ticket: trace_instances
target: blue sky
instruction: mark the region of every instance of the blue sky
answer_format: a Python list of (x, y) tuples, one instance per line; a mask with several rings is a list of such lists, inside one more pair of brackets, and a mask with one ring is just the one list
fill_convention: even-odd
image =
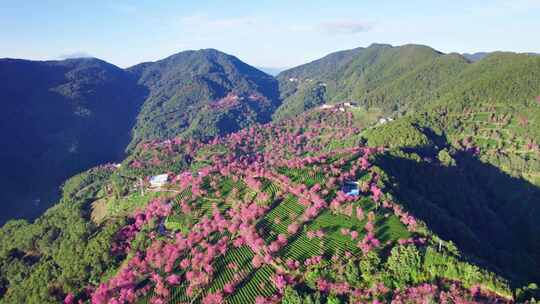
[(183, 50), (207, 48), (215, 48), (234, 55), (252, 65), (270, 67), (290, 67), (316, 59), (330, 52), (378, 43), (398, 45), (409, 43), (426, 44), (444, 52), (467, 52), (501, 50), (524, 52), (540, 52), (540, 0), (443, 1), (329, 0), (271, 0), (243, 1), (237, 0), (189, 1), (144, 0), (134, 1), (106, 1), (0, 0), (0, 57), (36, 59), (56, 59), (72, 56), (89, 55), (103, 59), (124, 68), (140, 62), (157, 60)]

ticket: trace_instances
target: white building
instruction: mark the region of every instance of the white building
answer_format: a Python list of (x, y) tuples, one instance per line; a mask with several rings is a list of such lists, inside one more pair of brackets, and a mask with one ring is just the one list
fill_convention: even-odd
[(328, 104), (324, 104), (320, 106), (319, 109), (331, 109), (335, 106)]
[(160, 175), (152, 176), (150, 179), (150, 183), (151, 187), (158, 188), (160, 188), (168, 184), (169, 179), (169, 175), (167, 174), (162, 174)]
[(384, 118), (379, 118), (378, 123), (380, 124), (384, 124), (388, 122), (392, 122), (394, 119), (390, 117), (385, 117), (387, 118), (382, 117)]

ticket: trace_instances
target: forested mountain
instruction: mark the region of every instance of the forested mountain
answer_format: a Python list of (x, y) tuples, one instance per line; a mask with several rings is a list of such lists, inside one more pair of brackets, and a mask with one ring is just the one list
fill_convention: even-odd
[(539, 186), (540, 158), (537, 151), (540, 140), (540, 118), (537, 99), (540, 91), (540, 57), (522, 54), (504, 53), (495, 53), (482, 60), (467, 67), (453, 84), (442, 87), (440, 91), (440, 97), (413, 117), (420, 125), (430, 127), (438, 133), (447, 137), (456, 146), (477, 147), (484, 161), (491, 163), (512, 176), (523, 178)]
[(277, 81), (272, 77), (244, 63), (237, 58), (212, 49), (182, 52), (159, 61), (136, 65), (128, 70), (139, 78), (138, 83), (147, 87), (150, 93), (137, 120), (131, 147), (142, 140), (170, 138), (181, 134), (198, 138), (209, 138), (216, 135), (222, 135), (238, 130), (251, 124), (268, 122), (279, 103)]
[[(323, 103), (337, 103), (347, 101), (369, 106), (374, 102), (387, 113), (400, 110), (400, 101), (406, 107), (413, 101), (417, 104), (422, 104), (423, 100), (428, 98), (431, 91), (435, 89), (460, 68), (466, 62), (455, 56), (443, 54), (425, 46), (415, 45), (407, 45), (399, 47), (394, 47), (387, 45), (374, 44), (366, 48), (361, 48), (334, 53), (314, 62), (282, 72), (278, 76), (283, 103), (274, 116), (277, 119), (294, 115)], [(415, 86), (420, 84), (425, 87), (414, 90), (409, 86), (410, 82), (414, 82)], [(416, 95), (423, 93), (428, 96), (420, 96), (422, 100), (417, 100)], [(387, 97), (385, 87), (389, 87), (391, 91)], [(402, 93), (408, 100), (397, 97)], [(401, 91), (403, 87), (411, 91), (407, 92)], [(424, 82), (420, 77), (426, 77)]]
[(5, 80), (0, 85), (0, 98), (3, 109), (0, 122), (0, 133), (7, 143), (0, 153), (0, 160), (3, 170), (0, 181), (6, 188), (0, 195), (3, 204), (0, 223), (12, 218), (34, 218), (43, 212), (58, 196), (59, 185), (68, 177), (99, 164), (121, 160), (127, 147), (133, 147), (142, 140), (162, 139), (179, 135), (207, 139), (212, 136), (225, 134), (256, 123), (268, 122), (279, 103), (277, 81), (272, 77), (242, 62), (234, 57), (215, 50), (185, 51), (156, 62), (143, 63), (124, 70), (98, 59), (86, 58), (44, 62), (8, 59), (0, 60), (0, 76)]
[[(513, 94), (511, 82), (504, 82), (504, 69), (521, 61), (525, 58), (534, 62), (536, 56), (532, 54), (521, 54), (507, 53), (505, 59), (495, 60), (505, 53), (497, 52), (486, 54), (485, 58), (473, 63), (457, 53), (444, 54), (425, 46), (417, 45), (408, 45), (396, 47), (375, 44), (368, 47), (333, 53), (321, 59), (283, 72), (278, 75), (283, 103), (274, 115), (275, 120), (292, 116), (325, 103), (353, 102), (368, 109), (374, 110), (387, 116), (407, 114), (421, 110), (423, 107), (462, 89), (470, 81), (490, 78), (490, 81), (502, 81), (503, 87), (498, 90)], [(495, 92), (487, 91), (480, 97), (487, 99), (494, 97)], [(527, 90), (535, 89), (534, 85)]]
[(2, 210), (0, 214), (0, 223), (14, 217), (32, 218), (38, 216), (56, 199), (59, 185), (69, 176), (93, 166), (106, 162), (122, 159), (124, 150), (130, 139), (130, 134), (145, 94), (145, 88), (136, 84), (136, 80), (132, 75), (117, 67), (97, 59), (88, 58), (44, 62), (8, 59), (0, 59), (0, 100), (2, 107), (0, 114), (0, 135), (4, 142), (0, 151), (0, 163), (3, 172), (0, 174)]
[[(418, 159), (402, 154), (385, 158), (385, 170), (396, 183), (396, 193), (428, 223), (434, 223), (433, 229), (445, 237), (453, 239), (476, 255), (489, 252), (485, 258), (501, 261), (499, 267), (520, 271), (537, 280), (536, 273), (540, 273), (539, 256), (540, 232), (535, 223), (540, 214), (538, 209), (540, 180), (540, 100), (540, 58), (532, 54), (494, 52), (473, 63), (456, 54), (425, 55), (427, 62), (412, 68), (395, 79), (377, 86), (355, 98), (342, 98), (328, 93), (319, 101), (332, 103), (354, 100), (362, 107), (380, 109), (379, 116), (405, 116), (391, 123), (369, 130), (376, 139), (369, 144), (394, 147), (407, 146), (413, 141), (417, 147), (427, 146)], [(279, 75), (281, 82), (300, 83), (307, 78), (327, 82), (327, 75), (310, 66), (311, 74), (293, 74), (295, 69)], [(300, 88), (298, 92), (285, 99), (277, 113), (289, 109), (288, 104), (313, 104), (310, 99), (303, 96)], [(474, 152), (482, 162), (471, 161), (470, 156), (462, 151)], [(422, 158), (447, 164), (449, 169), (422, 160)], [(452, 221), (463, 228), (450, 229)], [(402, 47), (392, 48), (396, 53), (403, 53)], [(291, 75), (298, 76), (298, 81), (288, 81)], [(339, 70), (346, 70), (353, 60)], [(373, 51), (384, 52), (376, 45)], [(490, 238), (494, 233), (498, 236), (496, 240)]]
[[(476, 166), (462, 160), (464, 166), (460, 175), (472, 185), (476, 184), (485, 198), (480, 198), (475, 192), (462, 199), (467, 209), (478, 208), (476, 212), (487, 217), (490, 212), (499, 220), (478, 221), (479, 216), (469, 219), (468, 226), (483, 230), (478, 242), (484, 246), (489, 243), (488, 239), (496, 230), (497, 240), (504, 242), (492, 250), (497, 258), (508, 262), (507, 268), (519, 269), (519, 265), (533, 274), (540, 274), (540, 231), (536, 223), (540, 215), (540, 147), (540, 57), (522, 54), (502, 53), (494, 53), (466, 69), (461, 78), (452, 91), (448, 91), (435, 103), (430, 105), (426, 111), (412, 117), (419, 127), (432, 129), (434, 133), (447, 139), (452, 154), (459, 155), (460, 150), (474, 151), (480, 161)], [(510, 248), (515, 243), (523, 249), (504, 252), (499, 246)], [(446, 203), (451, 197), (457, 202), (453, 194), (448, 199), (432, 198), (441, 203)], [(494, 223), (500, 223), (501, 229), (488, 228)], [(478, 249), (485, 250), (486, 246)]]

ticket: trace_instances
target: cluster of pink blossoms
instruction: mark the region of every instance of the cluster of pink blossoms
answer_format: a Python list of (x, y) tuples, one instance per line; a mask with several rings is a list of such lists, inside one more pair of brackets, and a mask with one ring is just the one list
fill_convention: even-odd
[[(92, 295), (93, 303), (131, 303), (153, 289), (155, 295), (151, 302), (157, 304), (166, 302), (173, 287), (182, 284), (186, 284), (186, 295), (195, 297), (211, 283), (215, 273), (214, 264), (217, 258), (226, 254), (231, 246), (238, 248), (245, 246), (254, 253), (251, 263), (256, 269), (267, 264), (277, 270), (272, 282), (281, 293), (286, 286), (298, 284), (298, 278), (290, 273), (299, 272), (301, 268), (319, 264), (323, 256), (313, 256), (302, 262), (289, 259), (284, 263), (278, 256), (279, 251), (288, 244), (288, 237), (307, 229), (303, 226), (329, 207), (334, 212), (363, 220), (366, 216), (362, 208), (355, 204), (358, 199), (339, 190), (329, 204), (325, 198), (331, 191), (347, 181), (355, 180), (359, 174), (370, 169), (369, 157), (374, 153), (381, 152), (381, 148), (347, 148), (322, 153), (325, 143), (311, 140), (332, 127), (322, 121), (302, 132), (294, 129), (291, 122), (283, 122), (283, 128), (275, 128), (270, 125), (255, 126), (221, 138), (217, 138), (206, 144), (181, 140), (149, 144), (146, 149), (156, 149), (166, 154), (182, 148), (185, 154), (195, 158), (198, 149), (222, 144), (231, 154), (212, 156), (212, 165), (203, 168), (196, 174), (188, 172), (173, 176), (173, 183), (184, 189), (191, 188), (192, 200), (184, 198), (179, 203), (183, 213), (190, 214), (196, 206), (195, 200), (208, 194), (204, 187), (209, 184), (216, 194), (218, 183), (212, 174), (228, 177), (236, 181), (242, 181), (251, 189), (259, 193), (255, 200), (245, 197), (234, 201), (231, 208), (222, 213), (214, 205), (212, 215), (202, 217), (198, 223), (192, 226), (187, 234), (177, 233), (173, 239), (165, 242), (157, 240), (144, 252), (138, 252), (116, 276), (108, 282), (99, 286)], [(256, 224), (269, 210), (267, 205), (272, 197), (262, 191), (263, 181), (269, 181), (281, 188), (278, 197), (283, 197), (283, 193), (289, 193), (297, 197), (300, 204), (305, 207), (302, 215), (291, 214), (292, 223), (288, 225), (286, 234), (280, 234), (267, 244)], [(327, 177), (326, 183), (310, 186), (292, 183), (290, 178), (273, 170), (277, 167), (302, 168), (316, 165)], [(202, 303), (220, 303), (235, 292), (236, 288), (247, 275), (236, 263), (230, 263), (227, 267), (236, 271), (232, 280), (224, 284), (223, 289), (203, 296)], [(134, 215), (134, 225), (125, 229), (126, 245), (147, 221), (169, 215), (171, 206), (150, 205), (147, 213)], [(374, 234), (374, 214), (370, 212), (365, 228), (367, 235), (361, 240), (358, 231), (347, 230), (345, 234), (358, 241), (358, 247), (365, 253), (380, 245)], [(322, 291), (343, 295), (348, 294), (362, 296), (367, 292), (350, 287), (347, 283), (339, 282), (332, 283), (321, 279), (316, 286)], [(362, 189), (363, 194), (370, 195), (376, 203), (383, 199), (383, 192), (377, 185), (378, 175), (372, 174), (371, 181), (365, 183)], [(347, 114), (346, 121), (336, 123), (335, 136), (355, 134), (359, 131), (350, 127), (351, 117)], [(415, 219), (393, 205), (394, 211), (407, 226), (415, 226)], [(157, 153), (148, 161), (141, 161), (140, 166), (157, 165), (166, 159)], [(260, 304), (277, 302), (281, 297), (279, 293), (269, 298), (259, 297), (255, 300)], [(326, 237), (323, 230), (305, 232), (309, 239)], [(339, 154), (353, 155), (350, 160), (328, 161)], [(140, 282), (150, 282), (142, 287)], [(341, 170), (347, 164), (348, 170)]]
[(403, 224), (407, 226), (408, 230), (413, 232), (416, 231), (417, 226), (418, 224), (416, 218), (411, 215), (407, 212), (403, 210), (403, 208), (399, 205), (392, 202), (387, 201), (383, 201), (382, 207), (392, 210), (394, 214), (398, 217)]
[(380, 242), (375, 236), (374, 231), (374, 227), (373, 223), (375, 216), (373, 212), (368, 213), (368, 221), (365, 226), (364, 229), (365, 229), (367, 233), (365, 237), (360, 241), (358, 242), (357, 247), (361, 249), (364, 254), (366, 254), (372, 250), (372, 249), (380, 246)]
[(321, 229), (319, 229), (315, 231), (307, 231), (306, 236), (307, 234), (307, 238), (311, 240), (311, 239), (318, 238), (323, 238), (325, 234), (323, 230)]

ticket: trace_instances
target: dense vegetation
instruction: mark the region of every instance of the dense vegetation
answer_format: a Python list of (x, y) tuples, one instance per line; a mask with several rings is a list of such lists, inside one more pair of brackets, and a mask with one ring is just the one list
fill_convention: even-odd
[[(501, 269), (509, 260), (486, 259), (485, 252), (470, 249), (469, 237), (481, 237), (486, 246), (499, 246), (503, 250), (524, 250), (523, 244), (503, 239), (494, 243), (463, 218), (450, 218), (454, 213), (439, 212), (438, 201), (420, 200), (395, 187), (406, 182), (414, 196), (423, 186), (400, 175), (411, 171), (406, 162), (412, 159), (422, 167), (431, 164), (417, 155), (434, 144), (418, 136), (409, 136), (405, 149), (420, 148), (408, 156), (397, 147), (388, 151), (358, 146), (358, 142), (376, 140), (380, 133), (370, 130), (363, 136), (351, 111), (327, 110), (308, 113), (299, 119), (247, 129), (206, 143), (195, 140), (178, 139), (142, 144), (117, 168), (113, 166), (98, 167), (74, 177), (65, 184), (63, 200), (34, 223), (11, 222), (0, 230), (3, 303), (54, 303), (66, 298), (68, 303), (87, 299), (97, 303), (105, 303), (115, 298), (121, 301), (186, 302), (218, 303), (223, 299), (231, 303), (308, 301), (326, 303), (354, 302), (358, 300), (401, 301), (443, 300), (508, 301), (514, 296), (511, 288), (525, 286), (528, 276), (520, 269)], [(140, 189), (140, 178), (160, 172), (169, 172), (173, 183), (160, 190)], [(341, 189), (343, 182), (359, 180), (360, 197), (348, 196)], [(519, 297), (528, 297), (535, 289), (533, 285), (517, 292)], [(425, 134), (423, 130), (409, 131), (410, 125), (402, 124), (406, 134)], [(431, 231), (438, 231), (456, 243), (445, 241)], [(424, 208), (433, 205), (436, 213)], [(399, 163), (388, 164), (398, 157)], [(478, 212), (487, 206), (478, 205)], [(435, 221), (427, 215), (440, 217)]]
[(187, 136), (203, 139), (236, 131), (252, 124), (268, 122), (279, 103), (277, 81), (272, 77), (242, 62), (235, 57), (210, 49), (205, 50), (182, 52), (159, 61), (139, 64), (127, 70), (138, 76), (139, 83), (147, 87), (150, 93), (142, 108), (135, 127), (131, 148), (141, 141), (153, 139), (164, 139), (183, 134)]
[[(280, 83), (280, 90), (283, 103), (274, 116), (278, 119), (290, 117), (326, 102), (331, 103), (353, 102), (368, 109), (373, 108), (380, 109), (386, 115), (401, 115), (421, 111), (424, 107), (441, 100), (456, 99), (456, 93), (483, 86), (484, 90), (474, 97), (482, 100), (500, 98), (504, 94), (515, 99), (525, 96), (532, 98), (531, 91), (539, 88), (534, 84), (511, 82), (508, 77), (518, 77), (519, 73), (511, 74), (519, 70), (527, 75), (533, 73), (540, 57), (533, 55), (495, 52), (474, 63), (459, 54), (443, 54), (425, 46), (411, 45), (396, 47), (375, 44), (367, 48), (361, 48), (334, 53), (316, 61), (282, 72), (277, 77)], [(489, 90), (485, 84), (492, 86), (494, 90)], [(325, 96), (319, 100), (317, 96)]]
[[(383, 45), (373, 45), (369, 47), (335, 53), (319, 60), (281, 73), (278, 77), (282, 94), (283, 102), (273, 117), (279, 120), (325, 103), (355, 102), (369, 113), (378, 113), (379, 117), (398, 117), (409, 115), (402, 124), (408, 121), (416, 128), (428, 128), (439, 136), (446, 136), (453, 147), (460, 148), (465, 146), (478, 148), (482, 159), (494, 165), (515, 177), (522, 177), (533, 184), (540, 185), (539, 174), (538, 146), (540, 139), (538, 107), (536, 98), (540, 93), (540, 57), (534, 55), (497, 52), (488, 54), (481, 60), (471, 63), (458, 54), (442, 54), (423, 46), (410, 45), (398, 47)], [(392, 146), (400, 145), (401, 137), (392, 141), (389, 135), (384, 144)], [(384, 129), (395, 128), (391, 125), (376, 131), (382, 135), (387, 133)]]
[[(513, 177), (494, 166), (481, 161), (481, 156), (476, 150), (468, 147), (454, 147), (446, 141), (446, 138), (437, 136), (430, 130), (396, 123), (387, 125), (377, 132), (369, 131), (364, 133), (369, 142), (384, 141), (391, 137), (403, 139), (401, 148), (391, 150), (377, 160), (387, 176), (396, 197), (414, 214), (431, 225), (432, 229), (443, 237), (454, 240), (459, 247), (470, 257), (475, 256), (497, 267), (497, 271), (504, 272), (511, 278), (539, 282), (538, 252), (539, 230), (535, 222), (539, 215), (537, 203), (540, 190), (537, 186), (520, 178)], [(432, 141), (426, 141), (431, 136)]]
[[(96, 107), (108, 97), (100, 88), (125, 81), (126, 94), (115, 95), (115, 100), (137, 103), (116, 149), (123, 152), (130, 140), (129, 153), (120, 165), (102, 165), (79, 174), (64, 182), (60, 201), (34, 222), (10, 221), (0, 229), (0, 303), (222, 303), (330, 303), (387, 302), (402, 303), (525, 302), (540, 297), (540, 229), (536, 223), (540, 215), (540, 57), (523, 54), (493, 53), (473, 63), (457, 54), (442, 54), (427, 47), (375, 45), (329, 55), (312, 63), (280, 73), (277, 80), (215, 50), (180, 53), (160, 61), (140, 64), (125, 71), (95, 60), (40, 63), (11, 61), (30, 69), (19, 76), (38, 83), (38, 72), (28, 72), (38, 65), (64, 66), (51, 92), (49, 81), (30, 90), (8, 82), (9, 93), (39, 110), (38, 97), (59, 91), (76, 115), (96, 119), (99, 127), (107, 125), (96, 115), (110, 110), (108, 121), (120, 114), (113, 109)], [(161, 188), (149, 188), (149, 177), (168, 172), (169, 184)], [(358, 182), (358, 196), (346, 193), (349, 182)], [(36, 116), (28, 116), (45, 126), (54, 124)], [(9, 117), (26, 113), (21, 105)], [(338, 106), (315, 109), (327, 102)], [(73, 114), (59, 106), (57, 113)], [(97, 128), (83, 123), (76, 127)], [(134, 129), (133, 138), (124, 135)]]
[(276, 113), (276, 119), (293, 116), (299, 112), (294, 109), (305, 108), (311, 108), (317, 105), (313, 101), (312, 95), (305, 92), (314, 89), (314, 84), (324, 87), (325, 97), (324, 101), (329, 103), (352, 102), (368, 107), (380, 107), (387, 113), (402, 111), (401, 107), (415, 108), (430, 100), (433, 96), (433, 92), (465, 64), (466, 60), (456, 55), (445, 55), (425, 46), (409, 45), (398, 47), (387, 45), (374, 44), (367, 48), (361, 48), (331, 54), (321, 59), (283, 72), (278, 75), (283, 103)]

